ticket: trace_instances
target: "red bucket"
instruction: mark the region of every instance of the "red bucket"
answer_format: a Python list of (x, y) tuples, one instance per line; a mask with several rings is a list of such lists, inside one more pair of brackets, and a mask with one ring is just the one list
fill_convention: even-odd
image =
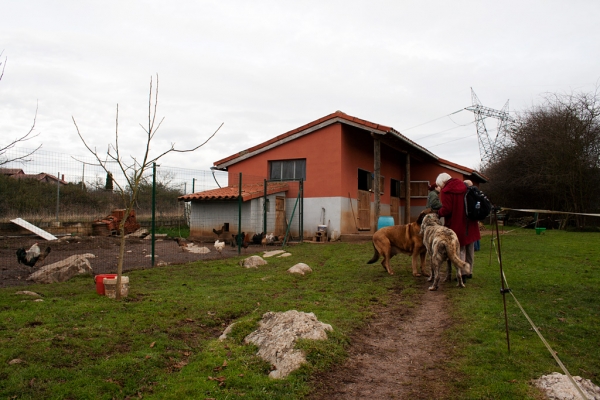
[(115, 279), (117, 276), (117, 274), (100, 274), (95, 276), (96, 288), (97, 294), (100, 295), (105, 295), (105, 289), (103, 281), (104, 278), (111, 279)]

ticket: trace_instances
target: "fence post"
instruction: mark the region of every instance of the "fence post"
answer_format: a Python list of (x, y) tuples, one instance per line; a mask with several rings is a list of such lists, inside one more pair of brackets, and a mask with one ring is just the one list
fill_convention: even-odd
[(262, 230), (265, 236), (267, 233), (267, 179), (264, 179), (264, 192), (263, 211), (263, 230)]
[(156, 191), (156, 163), (153, 163), (153, 170), (152, 193), (152, 217), (151, 226), (152, 232), (151, 261), (152, 267), (156, 266), (155, 265), (155, 213)]
[(300, 183), (299, 188), (301, 194), (300, 201), (300, 210), (299, 215), (300, 219), (299, 223), (300, 227), (300, 241), (302, 244), (303, 240), (303, 223), (304, 207), (303, 200), (304, 202), (303, 185), (303, 179), (300, 179)]
[(56, 222), (60, 221), (59, 220), (59, 211), (60, 193), (60, 172), (58, 172), (57, 181), (57, 191), (56, 210)]
[(240, 172), (239, 175), (239, 182), (238, 205), (238, 231), (237, 235), (238, 255), (241, 254), (241, 247), (243, 239), (242, 237), (241, 239), (242, 219), (241, 221), (242, 215), (242, 172)]

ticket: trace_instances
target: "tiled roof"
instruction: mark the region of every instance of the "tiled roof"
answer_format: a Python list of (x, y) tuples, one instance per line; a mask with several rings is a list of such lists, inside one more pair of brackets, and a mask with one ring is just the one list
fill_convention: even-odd
[(435, 158), (437, 157), (424, 148), (407, 138), (391, 127), (371, 122), (351, 116), (341, 111), (337, 111), (333, 113), (304, 125), (295, 129), (277, 136), (269, 140), (225, 158), (214, 162), (214, 166), (221, 168), (226, 167), (236, 162), (236, 159), (254, 153), (267, 150), (269, 148), (277, 146), (277, 143), (282, 141), (294, 135), (300, 135), (309, 133), (324, 126), (338, 122), (359, 127), (363, 129), (384, 135), (389, 134), (401, 140), (406, 142), (411, 146), (430, 155)]
[(477, 171), (471, 169), (440, 158), (425, 148), (419, 145), (391, 127), (360, 119), (349, 115), (341, 111), (337, 111), (333, 113), (290, 131), (277, 136), (269, 140), (220, 160), (213, 162), (214, 166), (219, 169), (225, 169), (229, 166), (264, 151), (277, 146), (287, 141), (292, 140), (299, 136), (310, 133), (325, 126), (335, 123), (341, 123), (353, 126), (403, 142), (417, 151), (425, 154), (431, 157), (437, 162), (458, 170), (462, 173), (472, 174), (487, 182), (489, 179)]
[[(178, 197), (178, 201), (187, 201), (202, 200), (206, 201), (211, 200), (234, 200), (238, 199), (239, 191), (239, 186), (228, 186), (222, 188), (209, 190), (195, 193)], [(252, 183), (250, 184), (242, 184), (242, 197), (243, 201), (246, 201), (264, 196), (264, 183)], [(267, 195), (288, 191), (289, 187), (288, 182), (267, 182)]]
[(7, 175), (11, 175), (24, 174), (24, 172), (22, 169), (4, 168), (0, 168), (0, 174)]
[(452, 162), (444, 159), (439, 158), (438, 161), (441, 165), (446, 166), (459, 171), (464, 174), (469, 174), (477, 176), (481, 179), (486, 182), (490, 179), (478, 171), (458, 164)]

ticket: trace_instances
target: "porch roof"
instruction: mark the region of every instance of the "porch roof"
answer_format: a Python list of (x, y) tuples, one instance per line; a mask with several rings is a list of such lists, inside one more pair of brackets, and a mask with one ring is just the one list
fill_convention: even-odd
[[(178, 197), (178, 201), (203, 201), (226, 200), (237, 200), (239, 193), (239, 185), (233, 185), (226, 187), (204, 191)], [(242, 200), (247, 201), (264, 196), (264, 183), (251, 183), (247, 184), (242, 184)], [(288, 191), (290, 185), (286, 182), (267, 182), (267, 195)]]

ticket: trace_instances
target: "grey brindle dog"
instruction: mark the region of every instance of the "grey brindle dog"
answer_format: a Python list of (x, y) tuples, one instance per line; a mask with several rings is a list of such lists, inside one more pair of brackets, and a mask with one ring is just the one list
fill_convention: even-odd
[[(427, 282), (434, 281), (428, 289), (432, 291), (437, 290), (440, 278), (440, 269), (445, 260), (449, 260), (454, 264), (457, 269), (457, 278), (459, 287), (465, 287), (462, 276), (470, 273), (471, 266), (460, 259), (460, 244), (457, 235), (449, 228), (442, 226), (437, 214), (433, 213), (426, 215), (422, 220), (420, 233), (423, 235), (423, 241), (431, 260), (431, 274)], [(446, 280), (451, 280), (451, 271), (449, 266)]]

